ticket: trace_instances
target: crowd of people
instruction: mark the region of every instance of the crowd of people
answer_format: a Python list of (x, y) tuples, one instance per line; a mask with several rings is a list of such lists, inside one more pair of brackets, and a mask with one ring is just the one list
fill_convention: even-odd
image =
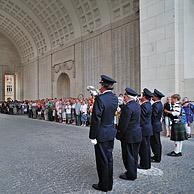
[(19, 101), (15, 100), (15, 101), (0, 102), (0, 111), (1, 113), (18, 115), (28, 115), (29, 118), (38, 119), (49, 121), (53, 121), (63, 123), (69, 124), (73, 124), (79, 126), (85, 126), (90, 124), (90, 121), (94, 100), (92, 97), (85, 99), (72, 98), (58, 99), (57, 98), (53, 99), (48, 99), (25, 101)]
[[(20, 101), (16, 100), (0, 101), (0, 113), (15, 115), (27, 115), (29, 118), (38, 119), (49, 121), (53, 121), (68, 124), (74, 124), (78, 126), (89, 126), (91, 121), (92, 107), (93, 109), (94, 99), (93, 95), (90, 97), (85, 99), (81, 98), (66, 98), (62, 100), (57, 98), (53, 99), (31, 100)], [(185, 126), (188, 137), (189, 139), (191, 136), (191, 125), (193, 122), (194, 109), (194, 105), (193, 105), (186, 96), (180, 103), (182, 107), (181, 112), (181, 117), (182, 122)], [(171, 111), (173, 107), (171, 100), (171, 96), (167, 97), (163, 107), (163, 112), (162, 119), (164, 131), (166, 136), (170, 137), (171, 132), (172, 120), (170, 115), (165, 111)], [(114, 122), (116, 126), (118, 123), (122, 105), (124, 103), (123, 94), (119, 94), (118, 99), (118, 107), (115, 115)]]

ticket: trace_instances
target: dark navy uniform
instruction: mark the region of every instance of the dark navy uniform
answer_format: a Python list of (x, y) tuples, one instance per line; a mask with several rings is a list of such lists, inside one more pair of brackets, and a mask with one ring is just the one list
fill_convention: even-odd
[(148, 99), (142, 103), (141, 106), (141, 117), (140, 124), (142, 131), (142, 140), (140, 146), (139, 152), (140, 160), (139, 168), (144, 169), (150, 169), (151, 167), (151, 159), (150, 140), (150, 136), (153, 135), (151, 119), (152, 113), (152, 106), (150, 102), (150, 100), (153, 95), (146, 87), (143, 91), (143, 95), (145, 99)]
[[(126, 170), (128, 170), (123, 174), (119, 176), (119, 177), (123, 179), (134, 180), (137, 178), (137, 170), (138, 158), (139, 146), (141, 141), (142, 135), (140, 125), (140, 119), (141, 109), (139, 104), (134, 100), (131, 100), (128, 102), (122, 107), (121, 114), (118, 126), (117, 139), (121, 140), (122, 156), (123, 162)], [(133, 90), (129, 88), (126, 88), (126, 92), (128, 95), (137, 96), (137, 93)]]
[(151, 118), (152, 120), (153, 134), (150, 139), (150, 143), (151, 145), (152, 151), (154, 155), (152, 158), (152, 161), (155, 162), (159, 162), (161, 161), (162, 147), (160, 137), (160, 133), (162, 130), (162, 125), (161, 120), (163, 112), (163, 105), (160, 99), (165, 96), (162, 93), (155, 89), (153, 95), (154, 93), (154, 96), (158, 97), (159, 100), (154, 102), (152, 106), (152, 116)]
[[(108, 191), (112, 190), (113, 182), (113, 159), (112, 154), (114, 143), (114, 139), (116, 135), (116, 130), (114, 127), (114, 116), (118, 106), (118, 98), (112, 93), (113, 92), (108, 90), (96, 97), (94, 103), (92, 115), (91, 122), (89, 137), (91, 139), (95, 139), (97, 140), (97, 144), (95, 145), (95, 149), (96, 163), (99, 180), (99, 183), (93, 185), (93, 188), (107, 192)], [(116, 82), (110, 78), (106, 76), (101, 76), (101, 79), (105, 82), (110, 81), (112, 84)]]

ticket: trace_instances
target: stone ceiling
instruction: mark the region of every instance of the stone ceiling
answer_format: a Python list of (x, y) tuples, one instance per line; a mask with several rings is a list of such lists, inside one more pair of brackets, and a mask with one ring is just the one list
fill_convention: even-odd
[(16, 46), (23, 60), (26, 59), (32, 59), (53, 49), (62, 44), (66, 44), (67, 42), (93, 31), (113, 22), (130, 15), (134, 13), (138, 0), (0, 0), (0, 31), (10, 39)]

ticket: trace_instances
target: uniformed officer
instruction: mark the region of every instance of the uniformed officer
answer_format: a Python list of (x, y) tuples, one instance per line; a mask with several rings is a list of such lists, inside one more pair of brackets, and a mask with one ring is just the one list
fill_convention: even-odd
[(151, 148), (153, 153), (153, 157), (151, 157), (151, 161), (154, 162), (159, 162), (161, 161), (162, 147), (160, 137), (160, 133), (162, 130), (162, 125), (161, 120), (163, 112), (163, 106), (161, 100), (162, 97), (164, 97), (164, 94), (163, 94), (159, 91), (155, 89), (154, 90), (152, 99), (154, 102), (152, 106), (152, 116), (151, 118), (152, 120), (153, 134), (150, 139)]
[(143, 169), (150, 169), (151, 167), (151, 159), (150, 140), (150, 136), (153, 135), (151, 120), (152, 110), (152, 106), (150, 102), (151, 98), (153, 95), (151, 91), (150, 91), (146, 88), (144, 88), (140, 99), (141, 107), (141, 117), (140, 124), (142, 131), (142, 140), (140, 146), (139, 153), (140, 159), (140, 163), (138, 167), (138, 168)]
[(91, 122), (89, 137), (94, 144), (95, 149), (96, 163), (99, 180), (98, 184), (93, 184), (92, 186), (94, 189), (99, 190), (106, 192), (112, 190), (113, 182), (113, 158), (112, 154), (114, 143), (114, 139), (116, 134), (116, 130), (114, 127), (114, 116), (118, 106), (118, 99), (112, 92), (114, 83), (116, 83), (116, 81), (109, 77), (105, 75), (101, 75), (101, 80), (100, 82), (101, 86), (100, 90), (101, 94), (96, 96), (93, 108)]
[(142, 134), (140, 124), (140, 118), (141, 110), (140, 105), (136, 102), (136, 98), (138, 94), (137, 92), (130, 88), (126, 88), (125, 90), (124, 99), (125, 104), (122, 108), (116, 137), (121, 141), (122, 155), (123, 162), (126, 170), (126, 172), (120, 175), (119, 178), (127, 180), (135, 180), (137, 177), (137, 172), (138, 156), (139, 148), (142, 136)]

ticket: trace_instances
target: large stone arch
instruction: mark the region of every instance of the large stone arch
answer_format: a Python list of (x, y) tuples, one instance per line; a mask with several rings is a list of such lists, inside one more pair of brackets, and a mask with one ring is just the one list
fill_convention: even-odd
[(5, 90), (4, 85), (5, 87), (4, 78), (5, 74), (7, 74), (14, 75), (15, 77), (16, 84), (15, 85), (15, 98), (17, 99), (21, 99), (22, 97), (22, 79), (21, 62), (21, 58), (17, 49), (11, 41), (5, 36), (1, 33), (0, 34), (0, 46), (1, 44), (0, 51), (0, 100), (4, 100), (4, 92)]

